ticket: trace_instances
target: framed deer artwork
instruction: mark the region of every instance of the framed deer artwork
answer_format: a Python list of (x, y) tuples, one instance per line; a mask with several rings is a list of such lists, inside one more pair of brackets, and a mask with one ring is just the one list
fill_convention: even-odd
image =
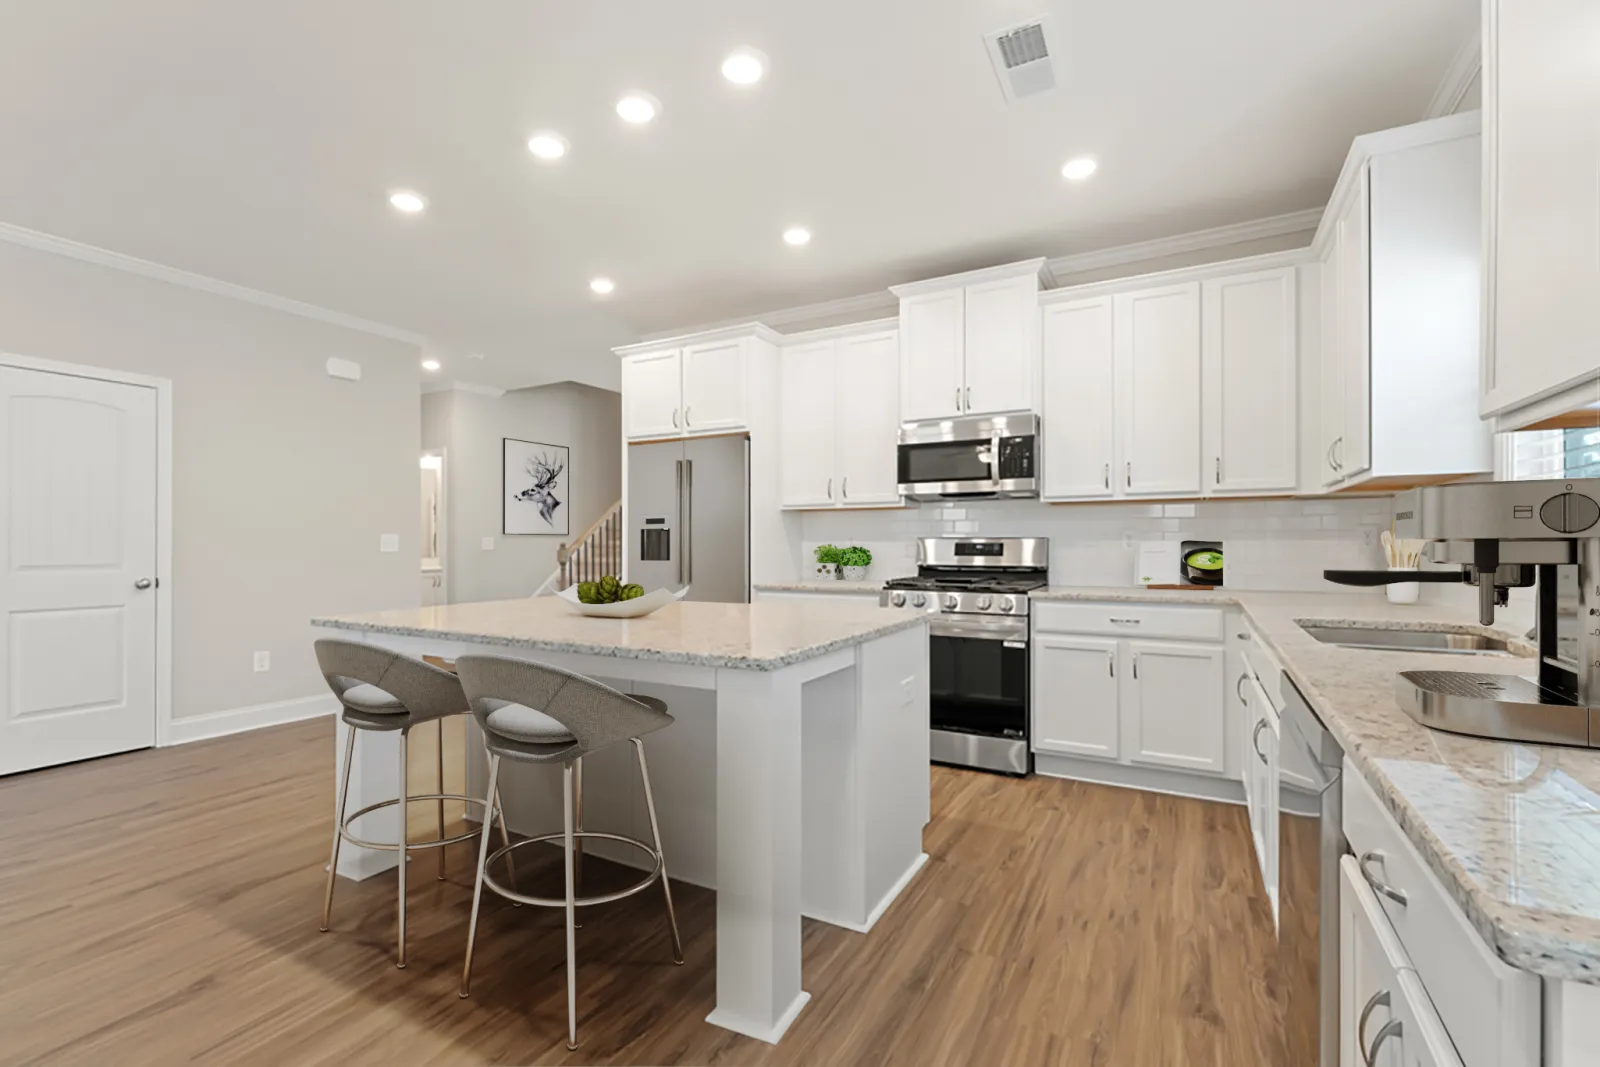
[(503, 534), (508, 535), (568, 535), (570, 506), (569, 449), (564, 446), (503, 438)]

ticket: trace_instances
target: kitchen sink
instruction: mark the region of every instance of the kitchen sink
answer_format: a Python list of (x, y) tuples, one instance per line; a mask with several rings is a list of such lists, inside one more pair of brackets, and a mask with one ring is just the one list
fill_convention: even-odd
[(1516, 641), (1464, 630), (1424, 631), (1378, 627), (1351, 627), (1301, 623), (1301, 628), (1319, 642), (1346, 648), (1388, 651), (1410, 651), (1451, 654), (1532, 657), (1532, 647)]

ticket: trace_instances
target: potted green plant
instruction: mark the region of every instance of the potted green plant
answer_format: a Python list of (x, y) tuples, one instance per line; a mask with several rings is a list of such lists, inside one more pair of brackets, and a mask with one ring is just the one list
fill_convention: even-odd
[(814, 549), (814, 556), (817, 564), (816, 573), (818, 577), (836, 579), (840, 577), (839, 567), (844, 550), (831, 544), (821, 544)]
[(841, 549), (839, 561), (846, 581), (865, 581), (872, 559), (871, 551), (858, 545)]

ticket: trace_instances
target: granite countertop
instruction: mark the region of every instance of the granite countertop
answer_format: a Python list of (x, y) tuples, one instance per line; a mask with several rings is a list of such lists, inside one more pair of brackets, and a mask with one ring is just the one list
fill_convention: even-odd
[(394, 610), (360, 615), (314, 618), (313, 625), (332, 629), (439, 638), (504, 647), (763, 671), (775, 670), (900, 631), (926, 625), (926, 615), (885, 612), (874, 603), (786, 601), (745, 604), (682, 602), (670, 604), (644, 618), (625, 620), (580, 616), (565, 602), (554, 596)]
[(752, 589), (760, 591), (832, 594), (851, 594), (858, 595), (881, 592), (885, 583), (884, 579), (859, 581), (814, 579), (785, 583), (771, 583), (755, 584)]
[(1522, 633), (1479, 626), (1473, 614), (1445, 607), (1391, 605), (1379, 595), (1080, 588), (1053, 587), (1035, 599), (1122, 601), (1238, 606), (1419, 851), (1486, 942), (1509, 965), (1546, 977), (1600, 985), (1600, 750), (1489, 741), (1430, 730), (1400, 711), (1394, 696), (1395, 674), (1408, 669), (1438, 669), (1533, 674), (1532, 659), (1346, 649), (1318, 642), (1302, 630), (1300, 621), (1386, 625), (1419, 630), (1458, 628), (1521, 640)]

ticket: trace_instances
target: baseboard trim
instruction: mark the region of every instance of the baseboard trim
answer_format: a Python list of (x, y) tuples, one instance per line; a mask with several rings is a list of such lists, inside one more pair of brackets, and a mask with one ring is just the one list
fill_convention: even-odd
[(332, 714), (338, 709), (338, 701), (330, 693), (225, 710), (173, 720), (168, 725), (164, 745), (178, 745)]
[(1242, 783), (1231, 779), (1149, 767), (1138, 767), (1089, 759), (1035, 752), (1035, 771), (1039, 775), (1225, 803), (1244, 804), (1245, 796)]

